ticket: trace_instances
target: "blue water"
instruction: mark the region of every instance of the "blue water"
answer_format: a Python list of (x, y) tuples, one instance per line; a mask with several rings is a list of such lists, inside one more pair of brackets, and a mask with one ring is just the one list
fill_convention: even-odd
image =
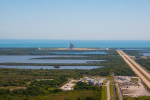
[(150, 53), (141, 53), (139, 53), (144, 55), (142, 56), (150, 56)]
[(98, 68), (105, 67), (103, 66), (60, 66), (60, 68), (54, 68), (54, 66), (0, 66), (0, 68), (11, 68), (24, 69), (42, 69), (40, 68), (45, 69), (58, 69), (56, 70), (61, 69), (84, 69), (88, 70)]
[(150, 47), (150, 40), (7, 40), (1, 39), (0, 42), (0, 46), (1, 48), (5, 48), (8, 47), (6, 48), (12, 47), (10, 48), (17, 47), (30, 47), (28, 48), (33, 47), (33, 48), (52, 47), (65, 47), (65, 48), (69, 47), (69, 43), (72, 42), (75, 46), (76, 47), (83, 47), (100, 48), (104, 48), (108, 47), (108, 48), (112, 47), (117, 48), (115, 47), (132, 48), (139, 47), (141, 48), (146, 47), (144, 48)]
[(94, 51), (82, 52), (77, 51), (71, 52), (62, 52), (58, 51), (60, 52), (50, 52), (50, 54), (55, 54), (59, 55), (62, 54), (60, 55), (64, 54), (62, 55), (67, 54), (72, 54), (76, 55), (77, 54), (78, 55), (83, 54), (81, 55), (88, 54), (108, 54), (106, 52)]
[(106, 60), (71, 60), (67, 59), (69, 60), (65, 59), (36, 59), (30, 60), (33, 58), (48, 57), (52, 57), (50, 56), (26, 56), (22, 55), (16, 56), (12, 56), (6, 55), (8, 56), (0, 56), (0, 63), (9, 63), (7, 62), (16, 63), (60, 63), (58, 64), (63, 63), (71, 63), (69, 64), (76, 63), (85, 63), (93, 61), (99, 63), (104, 61)]

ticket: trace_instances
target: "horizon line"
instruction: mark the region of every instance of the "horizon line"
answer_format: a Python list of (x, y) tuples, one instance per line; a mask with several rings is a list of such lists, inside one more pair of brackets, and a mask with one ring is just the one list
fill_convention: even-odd
[(147, 40), (141, 39), (135, 39), (131, 40), (130, 38), (130, 40), (126, 39), (120, 40), (122, 39), (0, 39), (1, 40), (66, 40), (71, 41), (69, 40), (73, 41), (76, 40), (74, 41), (78, 40), (83, 41), (88, 41), (86, 40), (91, 41), (89, 40), (94, 41), (102, 41), (100, 40), (105, 41), (150, 41), (150, 40), (145, 39)]

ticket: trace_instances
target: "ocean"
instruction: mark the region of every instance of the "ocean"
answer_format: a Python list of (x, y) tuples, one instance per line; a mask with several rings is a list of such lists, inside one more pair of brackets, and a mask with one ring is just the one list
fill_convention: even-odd
[(87, 48), (85, 47), (90, 48), (150, 48), (150, 40), (18, 40), (14, 39), (16, 40), (8, 39), (0, 39), (0, 48), (47, 48), (51, 47), (52, 48), (65, 48), (69, 47), (70, 43), (70, 42), (74, 44), (75, 47), (80, 48)]

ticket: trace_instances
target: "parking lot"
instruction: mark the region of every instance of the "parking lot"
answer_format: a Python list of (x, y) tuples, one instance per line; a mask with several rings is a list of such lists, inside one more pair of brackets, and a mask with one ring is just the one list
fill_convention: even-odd
[(66, 84), (59, 88), (65, 91), (68, 91), (73, 90), (73, 86), (76, 85), (72, 82), (78, 82), (76, 80), (72, 80), (70, 81)]

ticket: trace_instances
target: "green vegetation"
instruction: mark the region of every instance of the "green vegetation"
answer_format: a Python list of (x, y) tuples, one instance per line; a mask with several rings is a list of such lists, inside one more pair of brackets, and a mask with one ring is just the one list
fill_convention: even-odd
[(138, 83), (138, 78), (131, 78), (132, 82), (136, 83), (137, 81)]
[[(42, 99), (47, 100), (67, 100), (65, 99), (74, 100), (102, 100), (101, 98), (101, 94), (102, 88), (100, 87), (92, 86), (85, 83), (79, 82), (77, 84), (74, 91), (67, 92), (63, 92), (62, 90), (53, 87), (58, 87), (56, 86), (58, 85), (59, 87), (61, 80), (62, 82), (66, 81), (66, 79), (62, 77), (58, 80), (48, 81), (36, 81), (32, 82), (26, 90), (24, 89), (13, 90), (11, 93), (10, 90), (6, 89), (0, 89), (0, 99), (2, 100), (6, 99), (6, 100), (10, 99), (11, 100), (28, 99), (35, 100), (39, 99), (40, 100)], [(52, 87), (54, 88), (49, 89), (48, 87)]]
[(92, 99), (96, 96), (99, 97), (99, 93), (100, 93), (99, 91), (85, 90), (80, 91), (82, 90), (75, 90), (73, 91), (67, 91), (54, 93), (52, 94), (44, 95), (40, 96), (42, 95), (36, 96), (29, 96), (17, 95), (13, 95), (5, 96), (7, 95), (0, 96), (0, 100), (104, 100), (102, 99)]
[(60, 68), (60, 66), (54, 66), (54, 68)]
[(115, 100), (114, 97), (114, 86), (110, 86), (110, 100)]
[(150, 58), (144, 59), (140, 58), (142, 59), (136, 59), (137, 62), (145, 68), (150, 72)]
[(122, 50), (127, 54), (133, 56), (140, 56), (139, 52), (137, 51), (139, 50)]
[(83, 82), (77, 82), (76, 86), (73, 88), (76, 90), (88, 90), (101, 91), (101, 87), (99, 87), (93, 86)]
[(72, 59), (75, 60), (75, 59), (80, 60), (84, 59), (87, 60), (91, 58), (89, 57), (85, 57), (87, 56), (83, 57), (85, 56), (81, 57), (47, 57), (37, 58), (33, 58), (30, 60), (41, 59), (70, 59), (68, 60)]
[[(4, 50), (2, 47), (0, 50), (0, 55), (33, 55), (34, 53), (33, 54), (34, 50), (36, 52), (37, 50), (38, 49), (32, 48), (13, 48), (12, 50), (6, 49)], [(36, 54), (37, 55), (41, 54), (40, 53), (36, 53)], [(45, 54), (49, 54), (47, 53), (45, 53)], [(43, 53), (44, 55), (44, 51)]]
[[(145, 68), (143, 69), (146, 69), (150, 74), (150, 58), (149, 57), (147, 58), (143, 59), (145, 58), (136, 58), (135, 61), (139, 63), (141, 65), (143, 65), (141, 66)], [(124, 52), (132, 56), (140, 56), (139, 52), (141, 51), (135, 50), (124, 50)], [(144, 52), (144, 51), (143, 50), (143, 52)]]
[(140, 97), (124, 97), (124, 100), (150, 100), (150, 96), (142, 96)]
[[(89, 96), (84, 99), (84, 100), (88, 99), (89, 100), (101, 100), (101, 98), (102, 94), (101, 96), (102, 87), (98, 87), (90, 85), (89, 85), (86, 83), (81, 82), (77, 82), (76, 86), (73, 88), (76, 90), (82, 90), (80, 91), (85, 90), (89, 90), (98, 91), (98, 93), (97, 94), (93, 94), (93, 96)], [(82, 98), (77, 98), (80, 99)]]
[[(37, 70), (21, 69), (10, 69), (0, 68), (0, 85), (1, 87), (12, 86), (27, 86), (29, 82), (31, 85), (31, 82), (35, 81), (37, 79), (53, 79), (55, 80), (59, 78), (59, 77), (63, 77), (68, 79), (69, 78), (80, 79), (78, 78), (82, 77), (82, 74), (79, 74), (83, 71), (81, 70), (66, 70), (68, 69), (64, 70), (43, 70), (41, 69)], [(86, 73), (86, 70), (85, 71)]]
[[(98, 87), (90, 86), (84, 83), (76, 83), (75, 90), (71, 91), (63, 91), (58, 88), (67, 82), (68, 82), (68, 79), (79, 79), (83, 77), (84, 76), (102, 76), (109, 77), (112, 72), (116, 75), (126, 75), (131, 76), (135, 75), (134, 73), (118, 54), (115, 50), (104, 51), (109, 53), (105, 55), (96, 54), (85, 55), (86, 59), (99, 60), (106, 60), (106, 62), (97, 63), (75, 64), (36, 64), (30, 63), (32, 64), (22, 63), (1, 63), (0, 65), (23, 65), (28, 66), (26, 65), (47, 66), (56, 66), (54, 67), (66, 65), (67, 66), (84, 66), (82, 65), (91, 66), (106, 66), (104, 67), (91, 70), (80, 70), (76, 69), (72, 70), (67, 69), (61, 70), (51, 70), (45, 69), (47, 70), (40, 69), (36, 70), (24, 69), (10, 69), (0, 68), (0, 95), (0, 100), (19, 100), (23, 99), (40, 100), (42, 99), (47, 100), (95, 100), (105, 100), (107, 97), (107, 93), (106, 88), (105, 86), (101, 87)], [(26, 49), (28, 48), (22, 49), (16, 49), (18, 48), (11, 50), (4, 50), (0, 49), (0, 55), (4, 54), (5, 55), (41, 55), (47, 54), (51, 51), (48, 50), (46, 51), (41, 51), (34, 49), (36, 48)], [(24, 87), (27, 89), (19, 89), (13, 90), (18, 87)], [(11, 92), (8, 87), (13, 87)], [(84, 59), (85, 58), (81, 57), (80, 59)], [(110, 80), (113, 80), (111, 76)], [(49, 79), (53, 79), (54, 80), (49, 80)], [(111, 88), (111, 92), (113, 92), (112, 90)], [(61, 58), (56, 58), (59, 59)]]
[[(60, 50), (62, 51), (59, 50), (55, 50), (47, 48), (46, 48), (42, 50), (38, 50), (38, 48), (8, 48), (6, 49), (0, 48), (0, 55), (55, 55), (54, 51), (55, 52), (77, 52), (78, 50)], [(81, 52), (87, 52), (88, 50), (87, 51), (83, 50), (79, 50)], [(92, 50), (95, 51), (100, 51), (98, 50)], [(91, 51), (90, 49), (89, 51)], [(72, 55), (74, 55), (73, 53)]]
[(106, 86), (102, 86), (102, 100), (107, 100), (107, 87)]
[[(93, 75), (108, 76), (109, 76), (112, 71), (113, 71), (115, 75), (126, 75), (130, 76), (135, 75), (133, 71), (130, 68), (118, 54), (115, 50), (108, 50), (110, 51), (104, 51), (109, 53), (108, 54), (100, 55), (102, 54), (97, 54), (83, 55), (89, 57), (86, 59), (99, 60), (107, 60), (104, 62), (98, 63), (94, 63), (90, 64), (92, 63), (78, 64), (43, 64), (35, 63), (37, 64), (31, 63), (0, 63), (0, 65), (8, 65), (21, 66), (19, 65), (28, 66), (104, 66), (106, 67), (95, 69), (90, 71), (86, 70), (86, 71), (81, 70), (83, 71), (79, 74)], [(85, 59), (83, 58), (81, 57), (81, 59)], [(70, 50), (69, 52), (71, 52)], [(80, 56), (82, 56), (81, 54)]]

